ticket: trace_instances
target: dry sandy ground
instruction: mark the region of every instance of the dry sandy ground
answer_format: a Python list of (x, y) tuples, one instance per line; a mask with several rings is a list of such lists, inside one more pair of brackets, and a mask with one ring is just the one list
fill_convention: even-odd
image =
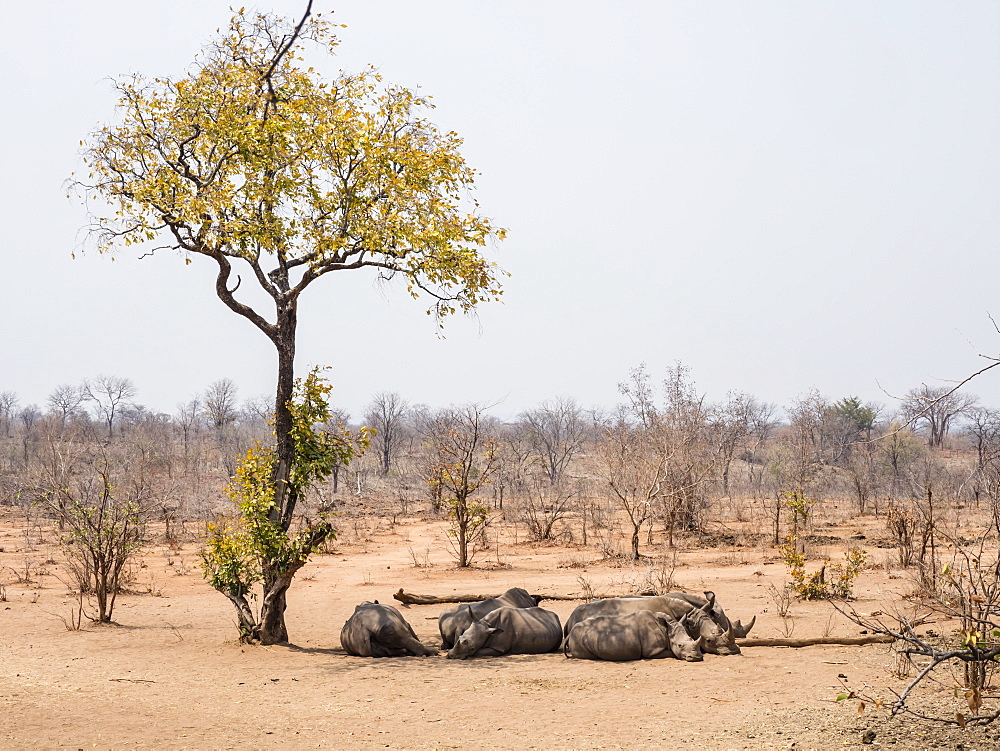
[[(0, 604), (0, 748), (146, 748), (169, 749), (260, 748), (707, 748), (711, 749), (808, 748), (997, 748), (993, 731), (943, 731), (884, 722), (867, 711), (858, 717), (855, 704), (835, 703), (841, 673), (854, 684), (899, 685), (888, 673), (893, 658), (885, 647), (746, 648), (741, 656), (707, 656), (703, 664), (663, 660), (616, 664), (566, 659), (562, 654), (450, 661), (444, 658), (363, 659), (345, 655), (339, 645), (339, 629), (361, 600), (391, 601), (397, 588), (437, 595), (460, 592), (498, 593), (513, 585), (538, 593), (577, 593), (583, 576), (599, 595), (623, 593), (645, 570), (598, 563), (594, 552), (523, 544), (503, 553), (504, 568), (454, 569), (439, 524), (416, 521), (340, 547), (334, 555), (316, 555), (290, 590), (287, 622), (293, 645), (245, 648), (236, 642), (230, 603), (207, 586), (197, 568), (196, 547), (150, 549), (135, 582), (157, 593), (121, 597), (114, 615), (117, 625), (68, 630), (65, 624), (75, 602), (59, 579), (56, 548), (27, 541), (12, 516), (0, 522), (0, 563), (7, 582), (7, 601)], [(784, 583), (783, 565), (763, 560), (769, 550), (683, 552), (675, 578), (689, 590), (713, 589), (732, 617), (758, 616), (757, 636), (782, 635), (766, 585)], [(824, 603), (795, 603), (795, 636), (856, 635), (858, 628), (841, 619)], [(435, 621), (442, 606), (416, 606), (400, 609), (425, 643), (440, 644)], [(858, 610), (876, 609), (884, 591), (901, 584), (873, 571), (859, 586)], [(50, 573), (32, 573), (35, 584), (15, 583), (13, 572), (29, 560)], [(542, 602), (565, 619), (577, 602)], [(874, 745), (861, 744), (866, 729), (877, 732)]]

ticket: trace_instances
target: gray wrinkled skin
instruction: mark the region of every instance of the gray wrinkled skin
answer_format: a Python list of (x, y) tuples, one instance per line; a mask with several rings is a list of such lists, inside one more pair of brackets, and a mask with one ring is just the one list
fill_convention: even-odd
[(686, 661), (702, 661), (701, 640), (696, 641), (690, 637), (682, 623), (664, 613), (648, 611), (639, 611), (623, 615), (595, 616), (576, 623), (566, 638), (563, 649), (567, 656), (583, 659), (618, 661), (665, 658), (673, 656)]
[(464, 632), (472, 623), (476, 619), (482, 618), (492, 611), (502, 607), (528, 608), (537, 606), (539, 600), (522, 588), (515, 587), (508, 590), (498, 597), (490, 598), (475, 603), (463, 604), (453, 607), (441, 614), (439, 618), (439, 629), (442, 639), (442, 649), (450, 649), (454, 644), (458, 636)]
[[(739, 619), (732, 623), (721, 607), (715, 601), (710, 614), (713, 620), (726, 632), (732, 624), (735, 638), (745, 638), (755, 624), (756, 616), (752, 617), (745, 627)], [(700, 608), (704, 607), (710, 594), (714, 600), (714, 593), (706, 592), (704, 596), (691, 593), (671, 592), (666, 595), (689, 602), (693, 607)]]
[(417, 638), (413, 630), (395, 607), (380, 604), (376, 601), (363, 603), (357, 607), (342, 629), (340, 637), (342, 647), (348, 654), (365, 657), (432, 656), (437, 654), (437, 650), (423, 645)]
[(557, 614), (538, 607), (524, 608), (502, 607), (488, 613), (484, 618), (475, 620), (470, 625), (458, 638), (447, 656), (452, 659), (464, 659), (475, 656), (484, 657), (512, 654), (536, 654), (557, 651), (562, 640), (562, 629)]
[(689, 635), (694, 639), (703, 639), (702, 650), (707, 653), (722, 655), (740, 654), (732, 629), (723, 630), (711, 617), (711, 611), (714, 606), (714, 595), (704, 606), (698, 609), (685, 600), (670, 596), (611, 598), (584, 603), (575, 609), (566, 623), (566, 635), (579, 622), (593, 616), (606, 615), (623, 615), (644, 610), (664, 613), (683, 623)]

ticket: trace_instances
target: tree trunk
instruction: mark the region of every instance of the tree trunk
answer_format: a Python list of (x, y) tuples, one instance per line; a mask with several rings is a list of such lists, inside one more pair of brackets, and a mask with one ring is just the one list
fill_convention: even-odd
[[(293, 422), (289, 406), (294, 392), (294, 366), (297, 314), (295, 302), (291, 301), (283, 306), (278, 306), (277, 319), (277, 334), (273, 341), (277, 350), (278, 368), (275, 404), (275, 463), (272, 474), (274, 490), (274, 505), (269, 512), (269, 519), (278, 525), (283, 533), (288, 532), (297, 501), (296, 490), (287, 482), (295, 457), (295, 446), (292, 434)], [(265, 564), (264, 577), (264, 592), (258, 624), (253, 635), (264, 645), (288, 642), (288, 635), (284, 620), (286, 605), (286, 593), (296, 570), (302, 565), (293, 565), (289, 570), (274, 570)]]
[(287, 605), (286, 600), (286, 594), (294, 575), (294, 570), (290, 572), (286, 571), (275, 574), (265, 575), (265, 589), (261, 607), (260, 622), (257, 627), (255, 635), (263, 646), (288, 642), (288, 635), (284, 620), (284, 613)]
[(294, 301), (278, 308), (278, 332), (274, 340), (278, 358), (278, 372), (275, 402), (275, 451), (276, 459), (272, 477), (275, 491), (274, 505), (269, 514), (269, 518), (280, 525), (282, 532), (288, 531), (297, 500), (293, 489), (287, 482), (294, 459), (295, 449), (292, 433), (292, 416), (288, 405), (294, 394), (294, 366), (297, 313)]
[(264, 567), (264, 590), (260, 614), (260, 622), (251, 630), (251, 639), (259, 640), (262, 645), (268, 645), (288, 642), (288, 634), (284, 619), (284, 613), (287, 605), (286, 594), (297, 572), (306, 562), (310, 551), (321, 545), (334, 530), (332, 526), (324, 523), (311, 528), (308, 538), (302, 540), (302, 558), (294, 560), (283, 569)]
[(456, 519), (459, 557), (458, 566), (462, 568), (469, 566), (468, 544), (468, 520), (465, 513), (465, 501), (456, 501)]

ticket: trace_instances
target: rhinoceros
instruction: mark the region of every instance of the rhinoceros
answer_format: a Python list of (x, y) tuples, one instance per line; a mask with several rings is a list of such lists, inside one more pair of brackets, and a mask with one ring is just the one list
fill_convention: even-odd
[(491, 611), (481, 619), (475, 618), (470, 625), (457, 639), (446, 657), (453, 659), (464, 659), (474, 656), (499, 656), (507, 654), (535, 654), (552, 652), (558, 649), (562, 640), (562, 629), (558, 616), (554, 613), (538, 607), (522, 608), (505, 606)]
[(498, 597), (493, 597), (474, 603), (458, 605), (442, 613), (439, 619), (439, 629), (442, 639), (442, 649), (450, 649), (454, 644), (458, 636), (464, 632), (475, 619), (483, 617), (492, 611), (502, 607), (528, 608), (537, 606), (541, 598), (530, 594), (522, 588), (515, 587), (508, 590)]
[(688, 601), (668, 596), (609, 598), (582, 604), (575, 609), (566, 623), (565, 631), (567, 635), (575, 625), (586, 618), (602, 615), (622, 615), (643, 610), (665, 613), (678, 620), (684, 617), (684, 624), (690, 636), (695, 639), (703, 638), (702, 650), (708, 653), (722, 655), (740, 654), (740, 650), (735, 641), (735, 637), (731, 624), (729, 629), (724, 630), (711, 618), (711, 612), (714, 605), (714, 594), (703, 607), (694, 607)]
[(437, 655), (437, 650), (423, 645), (417, 638), (413, 630), (395, 607), (367, 601), (355, 608), (354, 613), (343, 626), (340, 637), (342, 646), (348, 654), (365, 657), (426, 656)]
[[(736, 638), (745, 638), (755, 624), (756, 616), (752, 617), (745, 627), (738, 618), (734, 623), (728, 618), (716, 600), (710, 613), (712, 618), (723, 630), (728, 631), (731, 624)], [(671, 592), (666, 595), (687, 601), (694, 607), (703, 608), (710, 597), (714, 600), (714, 593), (705, 591), (704, 596), (691, 593)]]
[(702, 649), (703, 637), (696, 641), (688, 634), (683, 619), (679, 621), (661, 612), (639, 611), (619, 616), (595, 616), (576, 623), (564, 641), (563, 650), (566, 656), (584, 659), (618, 661), (662, 658), (673, 656), (686, 661), (703, 661)]

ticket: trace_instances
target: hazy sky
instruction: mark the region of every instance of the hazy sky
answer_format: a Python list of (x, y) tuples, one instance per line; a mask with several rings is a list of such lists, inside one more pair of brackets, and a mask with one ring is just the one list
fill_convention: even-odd
[[(346, 25), (334, 66), (355, 71), (372, 62), (387, 78), (434, 96), (436, 124), (465, 137), (464, 155), (481, 173), (477, 193), (484, 212), (511, 232), (494, 257), (510, 274), (504, 303), (483, 306), (477, 320), (454, 318), (441, 341), (430, 318), (397, 286), (380, 287), (364, 271), (330, 275), (308, 289), (300, 306), (299, 371), (314, 363), (331, 365), (337, 403), (357, 414), (375, 391), (395, 390), (412, 402), (503, 401), (496, 412), (508, 415), (563, 394), (589, 405), (614, 404), (617, 384), (641, 361), (658, 377), (677, 359), (689, 366), (699, 389), (715, 400), (736, 388), (783, 406), (813, 386), (834, 399), (853, 394), (886, 403), (916, 385), (961, 377), (981, 366), (975, 350), (1000, 353), (1000, 339), (987, 314), (1000, 315), (1000, 5), (995, 2), (587, 2), (314, 0)], [(78, 200), (67, 200), (64, 182), (79, 165), (79, 140), (115, 114), (110, 77), (131, 72), (177, 77), (230, 15), (228, 3), (200, 0), (153, 3), (54, 0), (42, 14), (33, 4), (3, 0), (0, 213), (4, 281), (0, 307), (0, 388), (42, 405), (53, 387), (102, 373), (129, 376), (138, 387), (138, 401), (166, 412), (223, 376), (236, 380), (244, 397), (273, 391), (275, 364), (271, 343), (214, 297), (211, 261), (196, 258), (190, 266), (165, 253), (151, 259), (72, 256), (87, 216)], [(1000, 369), (968, 387), (1000, 406)], [(250, 6), (298, 17), (306, 3), (276, 0)]]

